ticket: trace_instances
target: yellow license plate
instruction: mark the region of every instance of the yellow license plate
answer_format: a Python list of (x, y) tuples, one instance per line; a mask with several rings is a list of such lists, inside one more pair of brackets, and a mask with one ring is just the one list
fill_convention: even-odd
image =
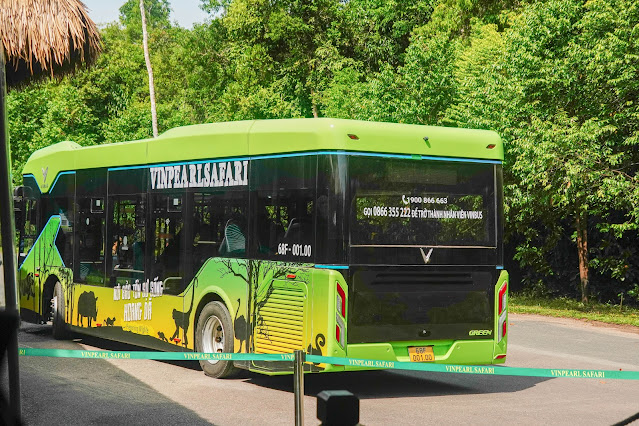
[(432, 346), (424, 346), (422, 347), (408, 347), (409, 358), (411, 362), (434, 362), (435, 360)]

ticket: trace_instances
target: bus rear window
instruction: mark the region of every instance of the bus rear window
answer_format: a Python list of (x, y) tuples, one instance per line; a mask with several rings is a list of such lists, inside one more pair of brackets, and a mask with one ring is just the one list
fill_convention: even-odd
[(493, 164), (369, 157), (351, 157), (349, 161), (349, 171), (351, 190), (351, 246), (436, 246), (495, 247), (495, 173)]

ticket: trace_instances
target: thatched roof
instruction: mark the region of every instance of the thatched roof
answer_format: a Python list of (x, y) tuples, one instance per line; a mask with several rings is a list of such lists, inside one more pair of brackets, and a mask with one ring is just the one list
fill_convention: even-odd
[(95, 23), (89, 18), (86, 7), (80, 0), (0, 0), (0, 39), (6, 55), (6, 75), (8, 87), (16, 86), (32, 78), (45, 77), (64, 74), (73, 71), (78, 65), (89, 64), (94, 61), (101, 49), (100, 37)]

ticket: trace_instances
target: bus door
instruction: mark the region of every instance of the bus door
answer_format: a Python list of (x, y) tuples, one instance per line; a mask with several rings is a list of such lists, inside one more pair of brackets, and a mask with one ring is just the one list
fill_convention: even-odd
[(190, 225), (184, 218), (186, 208), (184, 191), (178, 190), (151, 194), (150, 254), (151, 264), (146, 278), (153, 288), (147, 303), (151, 303), (148, 317), (153, 319), (153, 337), (158, 338), (161, 344), (193, 349), (193, 343), (189, 337), (193, 335), (193, 330), (189, 330), (189, 321), (194, 312), (195, 283), (187, 282), (185, 265), (192, 245), (187, 244), (186, 236)]
[(18, 263), (19, 275), (18, 273), (19, 286), (20, 304), (21, 308), (28, 310), (35, 314), (37, 306), (36, 301), (36, 297), (37, 291), (40, 287), (40, 278), (39, 270), (41, 254), (38, 246), (34, 250), (34, 245), (38, 236), (38, 228), (37, 223), (39, 206), (29, 187), (18, 187), (14, 192), (14, 196), (15, 220), (18, 239)]
[(107, 312), (106, 315), (115, 315), (108, 319), (116, 325), (120, 325), (125, 332), (140, 333), (146, 334), (146, 330), (142, 323), (144, 319), (143, 303), (144, 295), (143, 287), (145, 278), (146, 261), (145, 257), (146, 237), (146, 194), (130, 194), (109, 197), (109, 227), (106, 253), (107, 259), (107, 273), (110, 285), (113, 289), (115, 305), (113, 312)]

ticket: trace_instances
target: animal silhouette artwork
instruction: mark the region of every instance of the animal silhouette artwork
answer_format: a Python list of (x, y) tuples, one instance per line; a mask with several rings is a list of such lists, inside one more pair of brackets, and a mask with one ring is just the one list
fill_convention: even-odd
[(184, 312), (178, 311), (177, 309), (173, 309), (172, 316), (174, 320), (176, 327), (175, 331), (173, 335), (170, 340), (175, 342), (176, 344), (180, 344), (179, 333), (181, 328), (183, 331), (183, 335), (184, 339), (182, 344), (186, 347), (188, 344), (188, 340), (187, 336), (189, 325), (189, 320), (193, 305), (195, 285), (194, 284), (191, 290), (192, 294), (192, 297), (188, 311)]
[(163, 341), (168, 343), (169, 342), (164, 333), (160, 331), (156, 334), (158, 334), (159, 339)]
[(108, 326), (114, 326), (115, 321), (115, 317), (111, 318), (107, 317), (104, 321), (105, 325)]
[(35, 297), (35, 283), (34, 274), (29, 272), (24, 279), (19, 281), (20, 287), (19, 285), (21, 295), (26, 297), (28, 301), (30, 297)]
[[(315, 347), (314, 347), (310, 344), (308, 345), (307, 350), (307, 354), (312, 355), (323, 356), (321, 348), (325, 346), (326, 340), (324, 335), (320, 333), (316, 335), (315, 342)], [(318, 366), (321, 364), (317, 363), (313, 363), (314, 366)]]
[(89, 292), (84, 292), (80, 295), (78, 299), (77, 316), (77, 322), (79, 326), (83, 326), (83, 322), (85, 317), (87, 318), (87, 327), (91, 327), (92, 321), (97, 321), (97, 308), (96, 306), (97, 298), (92, 290)]
[(247, 324), (244, 315), (238, 317), (239, 310), (240, 306), (240, 298), (237, 299), (238, 305), (235, 315), (234, 322), (234, 328), (235, 338), (240, 341), (238, 353), (242, 353), (242, 345), (246, 340)]
[(315, 348), (314, 346), (313, 348), (311, 344), (308, 345), (307, 350), (307, 354), (312, 355), (322, 356), (322, 352), (321, 348), (325, 346), (325, 336), (320, 333), (316, 335), (315, 342)]

